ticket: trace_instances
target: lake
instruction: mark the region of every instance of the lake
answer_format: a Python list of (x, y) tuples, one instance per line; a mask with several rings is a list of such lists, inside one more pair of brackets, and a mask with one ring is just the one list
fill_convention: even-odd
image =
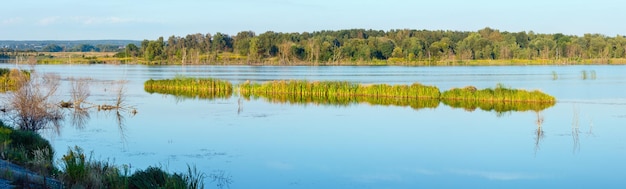
[[(126, 80), (126, 103), (139, 112), (135, 115), (123, 111), (121, 123), (115, 113), (91, 111), (84, 125), (73, 125), (69, 118), (59, 132), (43, 131), (43, 135), (51, 141), (59, 158), (71, 147), (76, 145), (93, 154), (92, 158), (130, 165), (132, 170), (156, 166), (179, 172), (186, 171), (188, 163), (207, 174), (229, 179), (230, 184), (224, 188), (535, 188), (621, 188), (626, 182), (626, 92), (626, 66), (526, 66), (470, 67), (395, 67), (239, 66), (155, 66), (133, 65), (40, 65), (35, 68), (39, 73), (57, 73), (64, 79), (58, 100), (69, 100), (69, 78), (92, 77), (90, 102), (97, 104), (113, 102), (116, 96), (117, 80)], [(343, 80), (362, 83), (410, 84), (416, 82), (436, 86), (443, 90), (471, 85), (481, 88), (494, 87), (500, 83), (508, 87), (533, 90), (538, 89), (556, 97), (557, 104), (540, 112), (500, 112), (454, 108), (441, 104), (435, 108), (418, 108), (355, 103), (350, 105), (277, 103), (261, 98), (243, 99), (236, 94), (230, 98), (212, 99), (187, 98), (144, 92), (143, 84), (146, 80), (172, 78), (180, 75), (194, 77), (211, 77), (228, 80), (235, 84), (249, 80), (255, 82), (290, 79), (323, 80)], [(219, 182), (207, 177), (205, 181), (207, 188), (218, 188)], [(0, 64), (1, 67), (15, 68), (13, 64)]]

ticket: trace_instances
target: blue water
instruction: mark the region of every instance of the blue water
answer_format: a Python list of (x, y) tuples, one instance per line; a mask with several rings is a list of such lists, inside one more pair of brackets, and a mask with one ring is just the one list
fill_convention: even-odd
[[(124, 117), (123, 125), (119, 125), (114, 113), (92, 111), (85, 127), (75, 127), (68, 123), (58, 132), (43, 132), (51, 140), (59, 158), (71, 146), (77, 145), (94, 154), (94, 158), (132, 166), (133, 170), (144, 169), (148, 166), (161, 166), (172, 171), (186, 171), (187, 163), (210, 175), (222, 175), (230, 179), (229, 188), (620, 188), (626, 183), (626, 91), (626, 66), (509, 66), (487, 67), (340, 67), (220, 66), (70, 65), (41, 65), (36, 67), (38, 73), (58, 73), (62, 78), (75, 77), (92, 77), (90, 103), (109, 103), (115, 99), (117, 85), (111, 81), (126, 80), (127, 103), (138, 110), (139, 114), (121, 113)], [(413, 109), (409, 107), (371, 105), (366, 103), (343, 106), (308, 104), (276, 104), (263, 99), (240, 100), (238, 96), (212, 100), (178, 98), (170, 95), (150, 94), (143, 91), (143, 81), (150, 79), (172, 78), (178, 75), (226, 79), (236, 84), (247, 80), (259, 82), (278, 79), (343, 80), (361, 83), (409, 84), (416, 82), (437, 86), (443, 90), (471, 85), (481, 88), (494, 87), (499, 83), (509, 87), (543, 91), (556, 97), (558, 101), (556, 105), (541, 112), (510, 112), (501, 114), (479, 110), (469, 111), (441, 105), (434, 109)], [(68, 83), (64, 80), (58, 99), (68, 99)], [(217, 183), (208, 177), (205, 181), (207, 188), (217, 188)], [(587, 78), (583, 80), (582, 71), (588, 72)], [(1, 64), (2, 68), (16, 66)], [(553, 72), (557, 73), (558, 79), (553, 79)]]

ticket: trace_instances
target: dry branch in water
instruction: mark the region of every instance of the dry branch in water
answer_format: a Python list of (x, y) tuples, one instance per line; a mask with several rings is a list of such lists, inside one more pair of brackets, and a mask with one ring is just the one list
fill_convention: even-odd
[(62, 113), (53, 99), (59, 86), (60, 77), (58, 75), (50, 74), (45, 74), (40, 76), (33, 71), (30, 79), (24, 79), (19, 82), (19, 86), (17, 90), (8, 94), (5, 100), (5, 104), (7, 105), (7, 117), (8, 121), (13, 122), (18, 128), (22, 130), (37, 131), (45, 128), (49, 126), (54, 126), (58, 128), (61, 120), (63, 119)]

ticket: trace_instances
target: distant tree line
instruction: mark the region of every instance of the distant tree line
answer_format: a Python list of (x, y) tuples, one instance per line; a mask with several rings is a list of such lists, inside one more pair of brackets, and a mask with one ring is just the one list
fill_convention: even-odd
[(140, 47), (133, 44), (127, 45), (125, 51), (117, 55), (121, 57), (141, 57), (148, 61), (194, 63), (207, 63), (230, 57), (238, 61), (255, 62), (263, 62), (270, 61), (282, 63), (305, 62), (314, 62), (325, 63), (332, 62), (385, 61), (404, 62), (427, 61), (493, 60), (504, 60), (521, 59), (525, 60), (546, 59), (562, 59), (569, 60), (626, 58), (626, 38), (622, 36), (610, 37), (599, 34), (586, 34), (582, 36), (555, 34), (539, 34), (532, 32), (502, 32), (488, 27), (475, 32), (414, 30), (407, 29), (386, 31), (358, 29), (296, 33), (284, 33), (269, 31), (258, 35), (251, 31), (242, 31), (233, 36), (221, 33), (212, 34), (190, 34), (184, 37), (170, 36), (166, 41), (162, 36), (155, 40), (143, 40)]
[(60, 46), (56, 44), (49, 44), (42, 48), (41, 52), (116, 52), (120, 51), (120, 46), (116, 45), (110, 45), (100, 44), (93, 46), (95, 45), (85, 44), (79, 44), (74, 46), (70, 48), (64, 46)]

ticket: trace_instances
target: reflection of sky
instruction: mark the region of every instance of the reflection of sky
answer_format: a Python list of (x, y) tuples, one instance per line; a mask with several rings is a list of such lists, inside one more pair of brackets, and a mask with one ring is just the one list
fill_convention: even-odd
[[(181, 67), (162, 67), (150, 68), (139, 66), (128, 66), (125, 77), (122, 66), (43, 66), (42, 70), (87, 75), (109, 80), (129, 78), (129, 103), (135, 105), (140, 113), (133, 117), (128, 116), (124, 133), (127, 139), (122, 141), (114, 119), (104, 113), (92, 114), (90, 124), (84, 129), (65, 128), (60, 136), (55, 136), (52, 142), (60, 157), (69, 146), (78, 145), (94, 153), (96, 159), (113, 159), (118, 164), (130, 163), (134, 170), (158, 164), (171, 170), (184, 171), (187, 163), (194, 164), (200, 169), (210, 173), (215, 170), (225, 170), (233, 177), (233, 188), (525, 188), (584, 187), (615, 188), (624, 181), (626, 164), (622, 163), (626, 156), (623, 125), (626, 99), (616, 84), (625, 80), (618, 70), (626, 67), (491, 67), (438, 67), (434, 68), (378, 67), (299, 67), (289, 68), (257, 67), (190, 67), (184, 72), (194, 76), (213, 75), (217, 77), (267, 80), (296, 78), (319, 79), (335, 79), (344, 77), (348, 80), (375, 83), (409, 83), (420, 80), (444, 89), (454, 86), (474, 85), (492, 88), (497, 82), (516, 88), (540, 89), (561, 99), (567, 99), (542, 112), (544, 137), (535, 153), (535, 136), (537, 115), (533, 112), (514, 112), (498, 117), (496, 113), (477, 110), (472, 112), (440, 106), (436, 109), (421, 109), (417, 111), (408, 107), (360, 105), (345, 106), (270, 104), (263, 99), (243, 101), (243, 112), (238, 115), (238, 97), (215, 100), (179, 100), (167, 95), (143, 93), (143, 81), (149, 78), (167, 78), (181, 72)], [(574, 111), (578, 111), (580, 148), (575, 151), (572, 129)], [(598, 80), (582, 80), (576, 76), (582, 69), (595, 70), (598, 75)], [(551, 71), (564, 72), (559, 80), (552, 81)], [(464, 74), (468, 74), (456, 80), (454, 74)], [(97, 96), (100, 90), (92, 89), (92, 93)], [(105, 94), (93, 99), (107, 99)], [(97, 73), (87, 74), (84, 68)], [(350, 74), (342, 77), (341, 70)]]

